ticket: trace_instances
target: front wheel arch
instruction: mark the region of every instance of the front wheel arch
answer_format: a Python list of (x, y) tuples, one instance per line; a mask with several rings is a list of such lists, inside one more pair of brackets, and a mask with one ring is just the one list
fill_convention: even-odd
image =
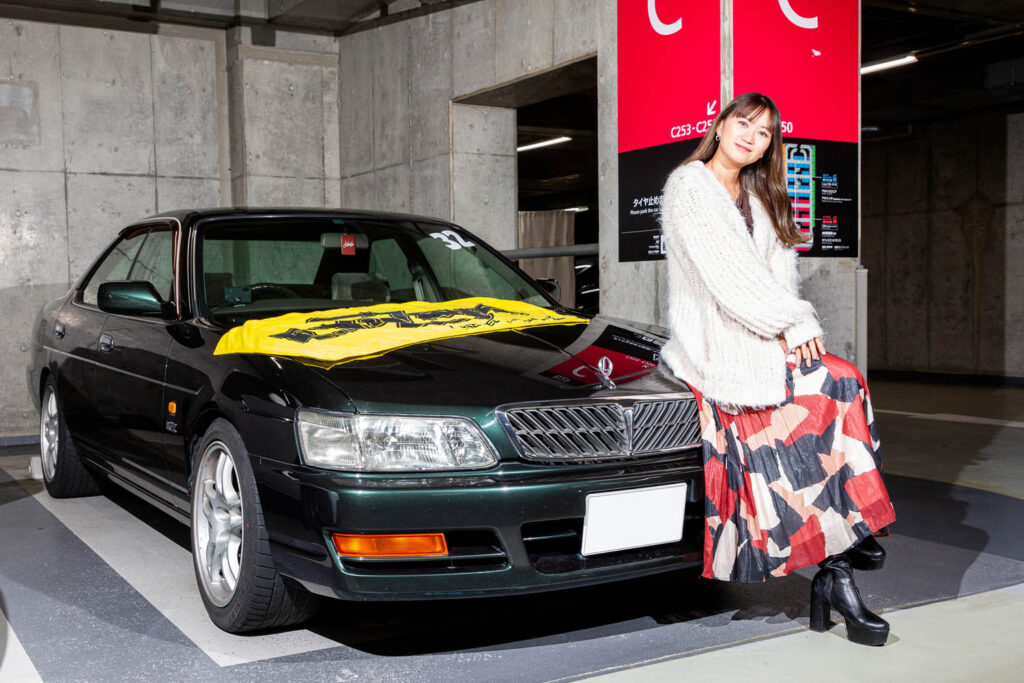
[[(200, 595), (212, 621), (223, 630), (237, 633), (298, 624), (312, 616), (318, 604), (317, 599), (296, 583), (278, 573), (273, 563), (268, 533), (264, 524), (261, 504), (248, 452), (240, 433), (226, 418), (215, 418), (195, 447), (196, 462), (190, 477), (190, 514), (193, 563)], [(230, 509), (232, 504), (222, 505), (224, 492), (231, 494), (232, 486), (238, 497), (238, 514), (241, 519), (238, 545), (233, 545), (227, 540), (226, 550), (211, 539), (225, 530), (214, 513), (221, 508)], [(236, 551), (238, 556), (237, 571), (232, 577), (235, 583), (226, 596), (216, 571), (217, 559), (231, 558)], [(224, 457), (225, 453), (232, 463), (233, 474), (232, 485), (223, 487), (210, 479), (211, 471), (218, 470), (208, 459)], [(229, 537), (237, 525), (229, 524)]]

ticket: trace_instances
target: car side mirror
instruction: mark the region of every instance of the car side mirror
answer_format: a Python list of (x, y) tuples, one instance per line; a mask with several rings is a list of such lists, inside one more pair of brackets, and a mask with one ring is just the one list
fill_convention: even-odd
[(541, 285), (542, 289), (556, 300), (560, 302), (560, 286), (558, 280), (554, 278), (537, 278), (536, 282)]
[(163, 301), (153, 285), (147, 281), (112, 281), (101, 283), (98, 290), (98, 307), (105, 312), (115, 314), (169, 318), (174, 316), (173, 306), (168, 302)]

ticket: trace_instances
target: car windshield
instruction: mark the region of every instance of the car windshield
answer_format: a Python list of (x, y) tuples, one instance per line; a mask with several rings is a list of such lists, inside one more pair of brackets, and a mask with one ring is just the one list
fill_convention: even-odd
[(479, 296), (523, 301), (550, 308), (550, 301), (529, 281), (469, 235), (448, 225), (366, 219), (296, 218), (259, 218), (207, 222), (200, 230), (197, 277), (200, 297), (213, 320), (229, 325), (294, 311), (307, 311), (411, 301), (437, 302)]

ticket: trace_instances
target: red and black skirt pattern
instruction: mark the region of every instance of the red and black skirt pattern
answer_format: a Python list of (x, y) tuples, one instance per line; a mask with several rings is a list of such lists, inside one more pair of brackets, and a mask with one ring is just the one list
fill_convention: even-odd
[(694, 391), (700, 405), (705, 481), (705, 507), (704, 578), (755, 583), (787, 574), (841, 552), (894, 521), (895, 514), (881, 475), (880, 446), (866, 383), (854, 365), (834, 355), (824, 354), (821, 360), (797, 367), (792, 354), (787, 360), (787, 397), (783, 405), (762, 409), (745, 409), (732, 415)]

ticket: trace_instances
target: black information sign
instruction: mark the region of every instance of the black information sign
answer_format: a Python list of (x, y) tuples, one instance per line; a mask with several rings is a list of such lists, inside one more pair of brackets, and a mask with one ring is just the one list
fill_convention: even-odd
[[(820, 257), (856, 257), (858, 253), (858, 143), (815, 140), (786, 139), (785, 145), (787, 185), (797, 227), (812, 240), (796, 248), (802, 255)], [(658, 260), (665, 258), (660, 222), (662, 190), (669, 175), (697, 146), (699, 138), (619, 153), (619, 262)]]
[(619, 153), (619, 262), (658, 260), (665, 258), (660, 222), (662, 190), (671, 172), (687, 158), (700, 142), (698, 138)]

